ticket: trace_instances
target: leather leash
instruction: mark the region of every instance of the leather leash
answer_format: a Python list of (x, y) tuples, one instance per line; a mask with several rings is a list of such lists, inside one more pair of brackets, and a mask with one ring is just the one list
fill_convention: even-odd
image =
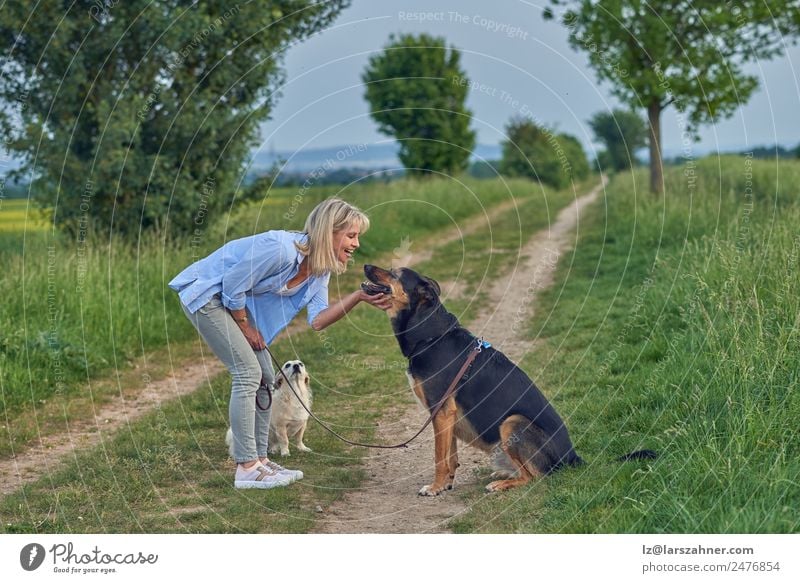
[(403, 443), (392, 445), (366, 444), (349, 440), (345, 438), (332, 429), (317, 417), (306, 407), (267, 345), (265, 347), (276, 367), (283, 376), (293, 393), (307, 413), (320, 425), (326, 430), (340, 440), (348, 444), (361, 447), (380, 449), (391, 449), (407, 447), (409, 443), (418, 437), (434, 419), (445, 403), (457, 390), (459, 382), (484, 346), (491, 346), (478, 339), (475, 347), (471, 350), (463, 364), (443, 396), (433, 409), (429, 417), (417, 433)]
[(267, 411), (271, 408), (273, 399), (272, 398), (272, 392), (268, 384), (265, 384), (262, 378), (262, 382), (260, 384), (259, 389), (264, 388), (266, 391), (268, 398), (268, 405), (265, 407), (262, 406), (258, 399), (257, 393), (256, 396), (255, 401), (258, 408), (263, 411)]

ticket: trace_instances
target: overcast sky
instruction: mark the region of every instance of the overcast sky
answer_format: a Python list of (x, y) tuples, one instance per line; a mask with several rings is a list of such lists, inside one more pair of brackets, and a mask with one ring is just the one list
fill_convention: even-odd
[[(543, 21), (542, 10), (546, 4), (514, 0), (407, 0), (395, 1), (353, 0), (351, 7), (342, 13), (331, 28), (290, 49), (285, 60), (287, 79), (271, 121), (263, 126), (264, 150), (272, 147), (280, 151), (385, 141), (369, 117), (360, 76), (371, 53), (382, 50), (391, 32), (425, 32), (444, 37), (462, 52), (462, 65), (474, 86), (468, 97), (468, 107), (472, 110), (479, 143), (496, 144), (503, 140), (502, 129), (512, 115), (529, 110), (539, 120), (576, 136), (588, 147), (593, 139), (585, 121), (595, 112), (618, 106), (607, 85), (599, 85), (585, 55), (568, 47), (566, 29), (555, 21)], [(733, 117), (702, 129), (702, 140), (694, 147), (698, 153), (716, 149), (726, 150), (778, 143), (794, 146), (800, 141), (800, 49), (792, 46), (784, 56), (748, 68), (760, 77), (761, 88)], [(681, 151), (681, 136), (674, 108), (669, 108), (662, 117), (664, 149), (668, 155)]]

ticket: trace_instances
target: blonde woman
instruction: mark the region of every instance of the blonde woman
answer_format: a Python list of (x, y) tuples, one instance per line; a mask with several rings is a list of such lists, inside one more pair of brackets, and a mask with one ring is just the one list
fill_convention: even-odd
[(227, 367), (233, 379), (229, 408), (230, 423), (233, 437), (231, 447), (237, 466), (234, 482), (235, 488), (269, 488), (286, 485), (304, 476), (300, 471), (286, 469), (268, 459), (268, 437), (270, 410), (263, 410), (255, 403), (267, 403), (266, 386), (274, 382), (273, 368), (265, 348), (289, 323), (302, 308), (306, 307), (308, 324), (315, 330), (322, 330), (340, 319), (362, 301), (384, 310), (388, 309), (390, 299), (382, 294), (372, 296), (359, 289), (328, 306), (328, 284), (331, 273), (343, 273), (359, 244), (359, 237), (369, 229), (369, 218), (357, 208), (333, 197), (317, 205), (308, 216), (303, 232), (275, 230), (231, 241), (210, 255), (189, 266), (169, 283), (170, 288), (178, 292), (184, 312), (214, 353)]

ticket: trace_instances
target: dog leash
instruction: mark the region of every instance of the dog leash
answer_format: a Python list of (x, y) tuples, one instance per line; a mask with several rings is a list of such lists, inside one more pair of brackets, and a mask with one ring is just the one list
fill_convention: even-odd
[(326, 430), (340, 440), (348, 444), (361, 447), (380, 449), (389, 449), (404, 448), (421, 434), (433, 420), (440, 410), (457, 389), (459, 382), (472, 364), (479, 353), (485, 348), (491, 346), (481, 338), (469, 353), (463, 364), (443, 396), (434, 408), (424, 424), (417, 433), (403, 443), (392, 445), (366, 444), (349, 440), (339, 434), (322, 421), (311, 412), (294, 389), (294, 388), (267, 345), (265, 347), (276, 367), (284, 377), (290, 389), (308, 414), (312, 418)]
[(263, 407), (259, 401), (257, 393), (255, 400), (257, 407), (262, 411), (266, 411), (270, 409), (272, 405), (273, 398), (272, 397), (272, 392), (268, 384), (263, 382), (263, 377), (260, 385), (258, 389), (264, 388), (267, 394), (268, 398), (268, 403), (266, 407)]

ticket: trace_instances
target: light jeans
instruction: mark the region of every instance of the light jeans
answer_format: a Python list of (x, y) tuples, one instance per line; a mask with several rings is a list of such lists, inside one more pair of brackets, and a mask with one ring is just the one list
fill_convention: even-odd
[(240, 463), (266, 457), (268, 453), (268, 440), (271, 409), (263, 410), (256, 406), (256, 398), (261, 406), (266, 407), (269, 403), (269, 396), (261, 385), (262, 378), (267, 385), (273, 385), (275, 379), (270, 357), (266, 350), (254, 351), (228, 311), (222, 304), (218, 296), (214, 296), (208, 303), (193, 314), (182, 304), (184, 312), (217, 357), (225, 364), (233, 379), (229, 407), (229, 417), (233, 438), (233, 457), (236, 462)]

